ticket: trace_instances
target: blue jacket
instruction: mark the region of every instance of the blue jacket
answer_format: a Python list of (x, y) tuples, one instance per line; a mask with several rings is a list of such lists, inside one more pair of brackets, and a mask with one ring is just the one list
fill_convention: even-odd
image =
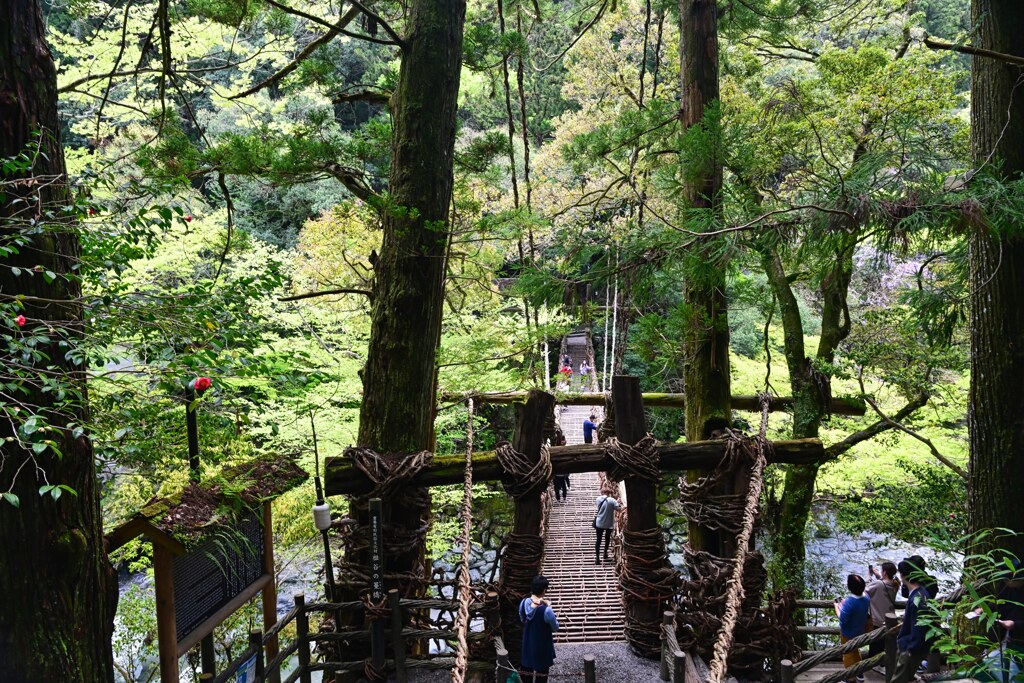
[(549, 606), (543, 603), (534, 607), (531, 597), (526, 597), (521, 602), (519, 608), (519, 616), (524, 626), (523, 633), (521, 663), (522, 668), (537, 671), (547, 671), (551, 666), (555, 658), (555, 653), (552, 634), (560, 629), (556, 616)]
[(926, 635), (927, 631), (926, 626), (918, 624), (918, 616), (928, 599), (928, 594), (924, 586), (920, 586), (909, 593), (900, 630), (897, 639), (898, 651), (903, 652), (909, 652), (916, 655), (926, 653), (927, 649)]
[(849, 639), (862, 635), (865, 631), (870, 607), (870, 600), (866, 595), (856, 596), (850, 595), (845, 598), (840, 608), (839, 621), (841, 635)]
[(584, 439), (591, 439), (593, 432), (597, 427), (591, 420), (587, 419), (583, 422)]

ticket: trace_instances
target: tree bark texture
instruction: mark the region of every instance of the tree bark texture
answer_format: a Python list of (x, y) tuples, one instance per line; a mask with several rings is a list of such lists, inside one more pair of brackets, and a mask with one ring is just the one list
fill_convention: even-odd
[[(18, 223), (33, 217), (49, 228), (44, 211), (55, 211), (64, 227), (23, 234), (30, 240), (18, 253), (5, 256), (0, 271), (0, 294), (24, 295), (26, 326), (20, 330), (10, 321), (0, 321), (0, 329), (16, 338), (42, 323), (52, 327), (52, 342), (42, 348), (52, 365), (81, 393), (71, 409), (52, 410), (53, 396), (27, 383), (28, 394), (17, 396), (58, 429), (46, 434), (60, 446), (63, 455), (58, 459), (51, 449), (38, 454), (20, 446), (9, 420), (0, 420), (1, 463), (0, 490), (18, 495), (20, 508), (0, 501), (0, 534), (5, 548), (0, 558), (0, 584), (3, 588), (3, 606), (0, 610), (0, 679), (6, 683), (51, 681), (102, 682), (113, 680), (112, 636), (117, 584), (104, 550), (97, 484), (91, 444), (85, 437), (73, 438), (68, 422), (84, 423), (86, 415), (85, 373), (64, 359), (67, 349), (57, 345), (62, 338), (77, 344), (83, 335), (79, 283), (66, 277), (79, 262), (78, 234), (66, 227), (75, 218), (61, 209), (70, 203), (58, 127), (56, 70), (46, 42), (43, 18), (37, 0), (0, 0), (0, 158), (14, 157), (39, 143), (33, 170), (20, 176), (23, 184), (3, 187), (7, 199), (0, 207), (0, 244), (9, 245)], [(46, 483), (69, 485), (78, 495), (64, 494), (56, 501), (37, 492)], [(40, 274), (29, 275), (37, 265), (57, 275), (50, 283)], [(17, 276), (12, 267), (23, 269)]]
[[(687, 269), (682, 297), (690, 315), (683, 333), (683, 380), (686, 397), (685, 415), (686, 437), (689, 442), (710, 438), (715, 431), (728, 427), (731, 421), (729, 345), (724, 262), (713, 263), (715, 245), (706, 240), (696, 244), (685, 257)], [(717, 5), (716, 0), (680, 0), (681, 72), (681, 125), (684, 132), (703, 125), (708, 107), (719, 100)], [(696, 164), (683, 170), (682, 192), (686, 213), (719, 208), (723, 169), (716, 141), (713, 158), (685, 159), (684, 164)], [(722, 541), (713, 530), (690, 524), (690, 544), (697, 550), (706, 550), (721, 557)], [(692, 479), (701, 475), (695, 472), (687, 475)]]
[[(969, 525), (972, 531), (1000, 527), (1024, 533), (1024, 508), (1020, 504), (1020, 486), (1024, 479), (1024, 394), (1020, 390), (1024, 373), (1024, 225), (993, 207), (987, 223), (974, 226), (969, 235), (970, 258), (971, 374), (968, 415), (970, 455), (968, 495)], [(1020, 68), (983, 56), (972, 56), (972, 152), (981, 173), (997, 173), (1007, 181), (1024, 172), (1024, 95)], [(1014, 0), (972, 0), (972, 19), (976, 47), (1024, 57), (1024, 4)], [(1002, 544), (1024, 558), (1024, 536)]]
[[(437, 351), (441, 333), (453, 182), (453, 158), (466, 0), (416, 0), (409, 4), (398, 84), (392, 98), (392, 166), (386, 203), (377, 207), (383, 218), (383, 242), (375, 273), (368, 358), (362, 374), (363, 388), (358, 443), (384, 454), (433, 450)], [(384, 502), (384, 523), (412, 532), (429, 523), (431, 512), (429, 490), (409, 486)], [(424, 577), (425, 571), (425, 543), (408, 552), (388, 556), (386, 572)], [(369, 523), (365, 500), (353, 501), (351, 513), (361, 525)], [(423, 587), (412, 580), (401, 588), (406, 595)], [(369, 553), (359, 553), (354, 562), (369, 565)]]

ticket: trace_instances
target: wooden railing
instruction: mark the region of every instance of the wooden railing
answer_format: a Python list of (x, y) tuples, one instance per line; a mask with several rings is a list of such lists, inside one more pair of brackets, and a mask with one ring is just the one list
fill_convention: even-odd
[[(384, 628), (372, 628), (377, 619), (367, 618), (365, 628), (338, 632), (311, 632), (309, 622), (310, 613), (338, 613), (342, 611), (362, 611), (367, 606), (361, 601), (334, 603), (327, 602), (306, 604), (303, 594), (293, 596), (295, 606), (264, 634), (259, 630), (250, 631), (248, 647), (218, 674), (204, 673), (199, 680), (203, 683), (229, 683), (241, 669), (252, 666), (254, 683), (311, 683), (312, 673), (318, 671), (329, 673), (364, 670), (368, 660), (313, 662), (312, 644), (344, 641), (351, 642), (370, 642), (372, 655), (369, 662), (376, 670), (389, 672), (400, 683), (406, 683), (410, 669), (450, 670), (455, 664), (455, 657), (408, 657), (408, 640), (451, 640), (456, 638), (456, 632), (450, 629), (416, 628), (404, 626), (403, 614), (405, 610), (431, 609), (453, 611), (458, 609), (458, 601), (438, 599), (402, 599), (396, 589), (388, 592), (389, 619)], [(496, 593), (488, 593), (484, 602), (471, 607), (471, 614), (485, 616), (487, 627), (484, 631), (467, 634), (470, 641), (489, 639), (497, 621), (498, 602)], [(296, 638), (269, 661), (265, 660), (266, 646), (292, 622), (296, 625)], [(468, 671), (493, 671), (496, 665), (493, 661), (469, 662)], [(297, 656), (297, 666), (282, 680), (282, 674), (288, 661)], [(389, 641), (392, 657), (386, 658), (385, 653)]]

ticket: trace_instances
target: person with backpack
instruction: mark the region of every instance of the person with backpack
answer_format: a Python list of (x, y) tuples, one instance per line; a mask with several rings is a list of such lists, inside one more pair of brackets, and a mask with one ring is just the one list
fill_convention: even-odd
[(607, 563), (611, 532), (615, 522), (615, 510), (620, 509), (625, 509), (618, 500), (610, 496), (602, 495), (597, 498), (597, 512), (593, 524), (596, 531), (595, 557), (597, 566), (601, 564), (601, 550), (602, 535), (604, 539), (604, 559)]
[[(544, 597), (549, 585), (548, 579), (543, 576), (536, 576), (531, 582), (531, 595), (524, 598), (519, 605), (519, 615), (523, 628), (521, 660), (521, 669), (524, 679), (535, 683), (547, 681), (549, 670), (556, 656), (553, 640), (553, 633), (558, 631), (560, 627), (549, 600)], [(533, 678), (525, 678), (530, 673)]]
[[(886, 561), (881, 564), (881, 570), (869, 564), (868, 569), (869, 581), (865, 591), (870, 601), (870, 622), (866, 630), (872, 630), (885, 624), (885, 614), (895, 611), (895, 601), (900, 584), (897, 574), (897, 569), (894, 563)], [(872, 657), (884, 651), (884, 640), (878, 640), (869, 644), (868, 656)]]

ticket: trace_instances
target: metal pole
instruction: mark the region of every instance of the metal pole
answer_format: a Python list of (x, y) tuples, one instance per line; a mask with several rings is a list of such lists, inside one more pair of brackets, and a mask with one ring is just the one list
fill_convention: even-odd
[(189, 457), (190, 477), (192, 481), (198, 482), (200, 477), (200, 458), (198, 437), (197, 412), (197, 408), (196, 404), (197, 396), (195, 390), (191, 387), (186, 387), (185, 395), (186, 397), (186, 414), (187, 436)]
[(201, 669), (203, 674), (210, 674), (211, 678), (216, 675), (216, 670), (214, 644), (212, 632), (200, 640), (201, 650)]

